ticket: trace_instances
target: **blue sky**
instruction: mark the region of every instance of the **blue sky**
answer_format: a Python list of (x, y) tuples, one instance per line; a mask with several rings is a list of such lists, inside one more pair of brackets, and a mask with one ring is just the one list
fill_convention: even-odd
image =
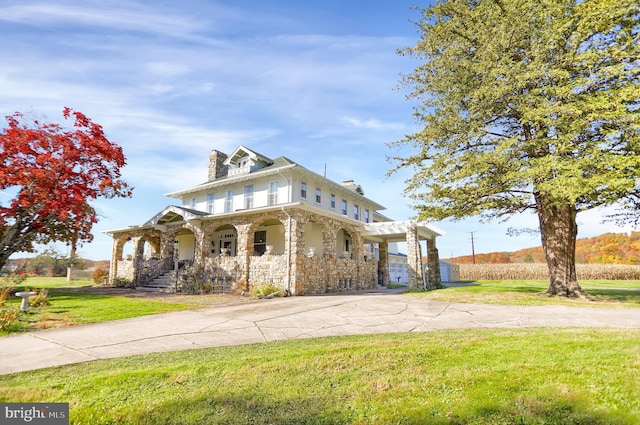
[[(399, 221), (415, 217), (408, 198), (402, 196), (406, 174), (384, 175), (393, 166), (386, 159), (392, 152), (387, 144), (417, 130), (411, 104), (397, 88), (401, 73), (410, 72), (417, 63), (396, 53), (396, 49), (414, 44), (419, 35), (409, 20), (419, 15), (409, 8), (415, 1), (364, 1), (204, 0), (163, 1), (107, 0), (58, 1), (4, 0), (0, 6), (0, 54), (4, 59), (0, 69), (0, 114), (7, 115), (20, 110), (59, 122), (64, 105), (82, 112), (103, 126), (109, 139), (121, 145), (129, 161), (123, 177), (136, 188), (132, 199), (100, 200), (95, 203), (101, 220), (94, 228), (95, 242), (81, 246), (80, 255), (93, 260), (110, 259), (111, 238), (101, 232), (142, 223), (176, 200), (163, 195), (206, 181), (208, 155), (213, 148), (230, 153), (240, 144), (273, 158), (283, 155), (320, 174), (327, 168), (327, 176), (337, 182), (353, 179), (364, 188), (366, 196), (388, 207), (384, 214)], [(470, 232), (474, 232), (476, 253), (513, 250), (540, 245), (539, 237), (529, 235), (507, 236), (507, 228), (536, 227), (537, 217), (523, 213), (504, 223), (480, 223), (477, 219), (433, 223), (447, 233), (438, 242), (441, 258), (471, 254)], [(601, 223), (599, 211), (579, 215), (579, 237), (629, 230)], [(0, 193), (0, 203), (9, 195)]]

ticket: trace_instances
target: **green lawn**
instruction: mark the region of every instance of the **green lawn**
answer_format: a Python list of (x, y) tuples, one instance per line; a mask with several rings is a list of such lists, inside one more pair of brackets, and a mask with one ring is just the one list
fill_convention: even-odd
[[(19, 322), (8, 331), (0, 331), (0, 336), (12, 333), (89, 323), (101, 322), (209, 306), (230, 300), (229, 295), (191, 295), (151, 294), (138, 291), (104, 287), (90, 288), (93, 282), (67, 282), (65, 278), (36, 277), (29, 277), (23, 284), (16, 286), (13, 292), (27, 290), (37, 291), (43, 288), (47, 290), (50, 302), (50, 306), (29, 309), (28, 313), (22, 313)], [(4, 304), (9, 307), (18, 308), (21, 302), (20, 298), (12, 296)], [(232, 297), (237, 301), (246, 300), (239, 297)], [(95, 293), (97, 289), (101, 293)]]
[(75, 280), (71, 281), (67, 281), (67, 277), (55, 277), (33, 276), (29, 276), (23, 283), (19, 285), (19, 288), (46, 288), (69, 287), (75, 287), (90, 286), (95, 284), (89, 280), (83, 281), (79, 281)]
[(25, 402), (31, 401), (70, 402), (71, 424), (478, 424), (558, 424), (619, 425), (640, 423), (640, 330), (586, 329), (529, 329), (525, 330), (470, 330), (314, 339), (147, 355), (54, 368), (0, 377), (0, 401)]
[[(23, 314), (19, 323), (13, 332), (18, 332), (55, 327), (60, 327), (88, 323), (94, 323), (188, 309), (197, 307), (197, 305), (182, 303), (172, 303), (160, 301), (156, 301), (140, 298), (132, 298), (120, 295), (104, 295), (48, 289), (51, 305), (39, 308), (30, 308), (28, 312)], [(21, 304), (19, 299), (13, 297), (6, 305), (17, 307)], [(8, 333), (0, 332), (0, 336)]]
[(580, 284), (589, 296), (588, 300), (567, 299), (562, 297), (549, 297), (544, 294), (548, 286), (548, 281), (538, 280), (528, 280), (490, 281), (468, 281), (469, 286), (456, 286), (434, 291), (412, 293), (409, 295), (422, 297), (439, 301), (454, 302), (503, 304), (518, 305), (565, 305), (579, 307), (623, 307), (640, 308), (640, 281), (599, 280), (589, 281), (581, 281)]

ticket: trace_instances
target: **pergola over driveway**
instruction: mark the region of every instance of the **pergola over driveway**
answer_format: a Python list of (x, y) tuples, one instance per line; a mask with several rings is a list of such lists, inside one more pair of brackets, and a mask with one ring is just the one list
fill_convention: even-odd
[[(378, 243), (380, 248), (380, 263), (385, 262), (378, 268), (384, 272), (383, 280), (384, 284), (389, 284), (388, 251), (388, 242), (407, 242), (407, 259), (409, 271), (409, 287), (422, 288), (423, 286), (440, 287), (441, 281), (438, 251), (436, 245), (436, 237), (444, 235), (444, 232), (427, 222), (409, 220), (407, 221), (396, 221), (369, 223), (364, 225), (363, 235), (366, 243)], [(420, 243), (421, 239), (427, 241), (428, 276), (424, 275), (422, 264), (422, 249)]]

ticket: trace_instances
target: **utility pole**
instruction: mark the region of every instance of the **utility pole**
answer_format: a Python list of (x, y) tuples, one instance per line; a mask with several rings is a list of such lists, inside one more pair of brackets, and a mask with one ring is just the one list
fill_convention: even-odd
[(474, 241), (474, 232), (470, 232), (471, 236), (472, 257), (472, 260), (473, 264), (476, 264), (475, 254)]

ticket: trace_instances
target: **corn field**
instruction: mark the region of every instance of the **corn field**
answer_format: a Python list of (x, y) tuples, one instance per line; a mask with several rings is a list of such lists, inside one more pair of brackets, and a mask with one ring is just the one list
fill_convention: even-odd
[[(549, 278), (547, 265), (543, 263), (514, 263), (512, 264), (460, 264), (460, 280), (546, 280)], [(640, 280), (640, 265), (608, 264), (576, 264), (576, 271), (578, 280)]]

